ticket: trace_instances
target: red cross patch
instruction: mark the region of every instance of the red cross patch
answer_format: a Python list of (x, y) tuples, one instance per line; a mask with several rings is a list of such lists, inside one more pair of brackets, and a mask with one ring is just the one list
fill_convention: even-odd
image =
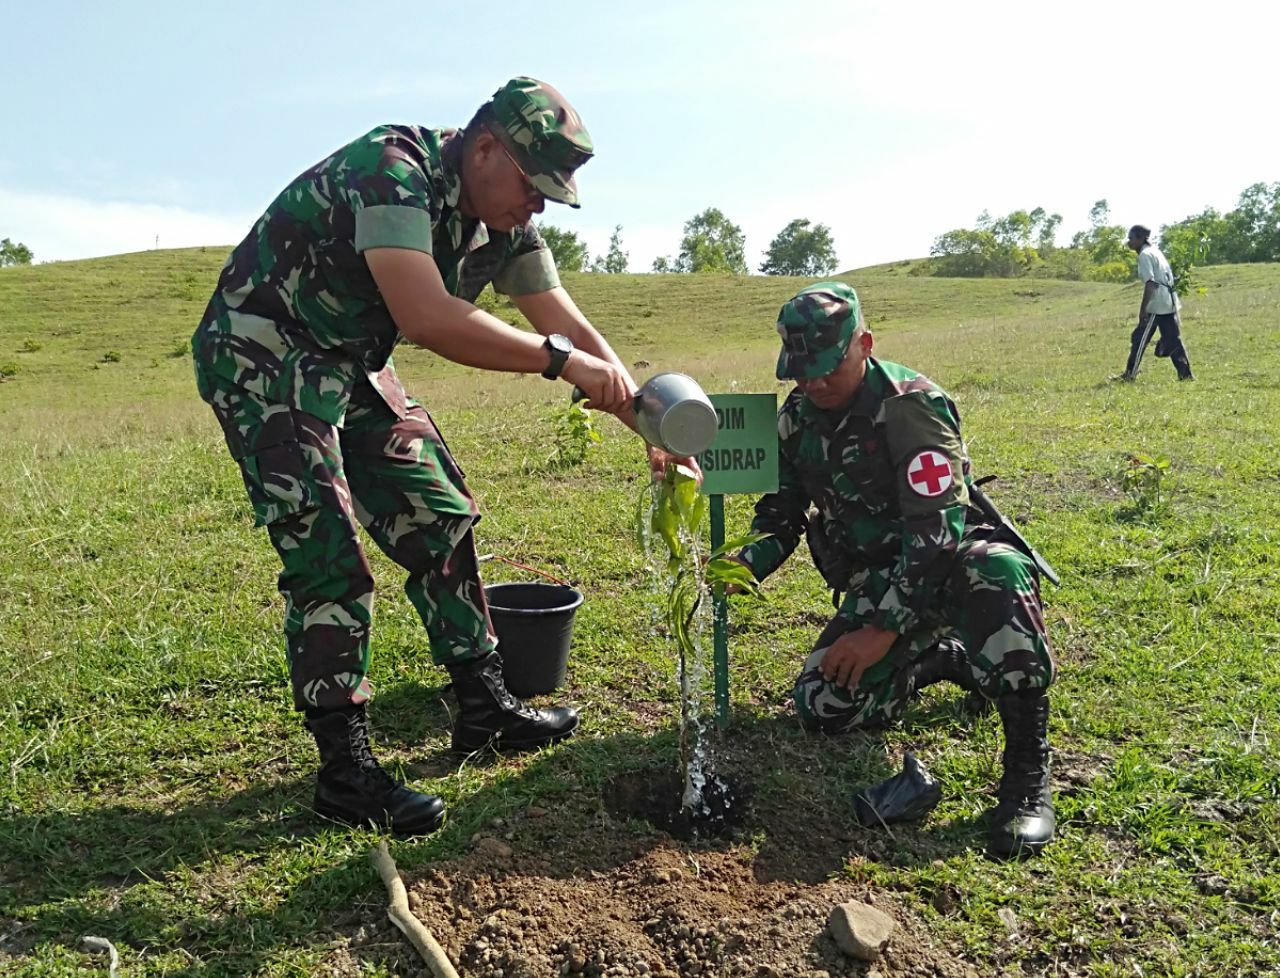
[(952, 485), (953, 479), (951, 463), (948, 457), (937, 451), (924, 449), (912, 458), (907, 468), (907, 481), (913, 492), (924, 497), (935, 497), (941, 495)]

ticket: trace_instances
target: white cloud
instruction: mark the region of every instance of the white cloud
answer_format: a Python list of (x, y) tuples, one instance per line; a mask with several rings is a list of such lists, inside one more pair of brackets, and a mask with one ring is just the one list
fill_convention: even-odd
[(198, 213), (177, 206), (123, 201), (100, 201), (70, 196), (26, 192), (0, 187), (0, 236), (27, 244), (38, 261), (75, 259), (146, 250), (157, 246), (164, 248), (235, 244), (246, 234), (255, 215), (236, 216)]

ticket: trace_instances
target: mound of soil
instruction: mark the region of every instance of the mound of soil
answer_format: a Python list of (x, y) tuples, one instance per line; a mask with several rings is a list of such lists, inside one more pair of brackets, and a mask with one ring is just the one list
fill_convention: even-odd
[[(749, 847), (708, 852), (664, 842), (650, 847), (633, 843), (629, 854), (603, 839), (580, 839), (559, 856), (518, 851), (496, 835), (481, 835), (465, 858), (432, 865), (419, 875), (405, 873), (412, 909), (430, 928), (466, 978), (542, 978), (580, 975), (589, 978), (713, 978), (812, 978), (846, 976), (976, 978), (977, 972), (941, 949), (921, 945), (912, 935), (922, 932), (912, 917), (885, 895), (840, 880), (815, 884), (757, 880)], [(852, 898), (871, 903), (896, 918), (899, 930), (879, 961), (869, 964), (845, 957), (825, 929), (831, 907)], [(369, 920), (356, 943), (385, 946), (402, 938), (383, 918)], [(397, 973), (427, 973), (408, 950), (396, 961)], [(609, 869), (586, 869), (581, 856), (591, 852), (597, 865), (615, 864)], [(359, 956), (358, 945), (344, 951)], [(588, 848), (599, 841), (606, 850)]]

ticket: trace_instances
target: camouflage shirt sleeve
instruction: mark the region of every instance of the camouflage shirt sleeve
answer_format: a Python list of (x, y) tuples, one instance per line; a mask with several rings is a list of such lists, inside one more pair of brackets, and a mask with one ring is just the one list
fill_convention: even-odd
[(492, 284), (496, 292), (513, 296), (526, 295), (546, 291), (559, 285), (560, 281), (552, 254), (534, 223), (530, 221), (525, 227), (514, 232), (514, 247), (509, 257), (494, 278)]
[[(912, 630), (919, 624), (921, 615), (935, 607), (940, 599), (940, 586), (963, 532), (968, 501), (967, 458), (955, 416), (942, 392), (918, 391), (885, 400), (885, 425), (891, 461), (895, 469), (902, 520), (902, 550), (890, 573), (889, 586), (872, 621), (878, 626), (901, 634)], [(924, 462), (934, 466), (924, 479), (919, 468)], [(942, 460), (949, 464), (949, 480)]]
[(762, 497), (756, 505), (750, 532), (769, 534), (766, 538), (744, 548), (738, 555), (749, 567), (757, 580), (763, 580), (783, 563), (796, 548), (808, 525), (808, 513), (811, 500), (801, 478), (793, 453), (800, 435), (786, 404), (778, 417), (779, 443), (778, 472), (779, 486), (776, 491)]
[(347, 157), (338, 170), (340, 192), (353, 213), (355, 222), (355, 249), (359, 254), (370, 248), (388, 247), (409, 249), (431, 254), (433, 250), (433, 214), (438, 215), (440, 207), (428, 168), (430, 161), (407, 137), (388, 130), (376, 130), (347, 147)]

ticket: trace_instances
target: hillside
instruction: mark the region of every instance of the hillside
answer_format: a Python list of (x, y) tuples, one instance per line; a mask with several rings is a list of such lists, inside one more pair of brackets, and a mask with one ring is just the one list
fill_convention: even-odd
[[(81, 397), (108, 398), (129, 387), (135, 374), (152, 394), (181, 394), (187, 381), (184, 345), (201, 313), (226, 254), (221, 248), (152, 252), (0, 270), (0, 362), (18, 366), (14, 385), (5, 389), (5, 401), (21, 404), (33, 388), (49, 383), (76, 382)], [(869, 321), (888, 354), (917, 362), (937, 345), (940, 330), (964, 363), (978, 363), (1009, 349), (1037, 331), (1051, 346), (1027, 351), (1040, 354), (1079, 342), (1080, 335), (1044, 337), (1067, 317), (1076, 327), (1083, 322), (1090, 336), (1121, 346), (1120, 324), (1131, 319), (1138, 287), (1045, 280), (957, 280), (906, 277), (895, 264), (842, 274), (858, 287)], [(576, 300), (628, 360), (646, 359), (655, 367), (746, 379), (774, 345), (773, 318), (781, 301), (808, 281), (750, 277), (568, 274), (564, 281)], [(1189, 320), (1218, 307), (1219, 295), (1229, 303), (1247, 301), (1241, 290), (1263, 302), (1280, 276), (1269, 266), (1222, 266), (1205, 271), (1209, 295), (1191, 305)], [(397, 357), (406, 376), (435, 382), (469, 373), (421, 351), (406, 349)], [(38, 352), (22, 351), (29, 341), (42, 345)]]
[[(468, 976), (863, 976), (822, 931), (833, 903), (869, 899), (898, 920), (898, 937), (875, 967), (880, 975), (1255, 976), (1280, 970), (1274, 923), (1280, 916), (1280, 461), (1280, 265), (1208, 267), (1183, 319), (1197, 382), (1179, 385), (1168, 362), (1149, 355), (1137, 383), (1117, 385), (1139, 299), (1138, 285), (907, 277), (897, 265), (852, 272), (881, 356), (925, 370), (957, 399), (976, 473), (1000, 475), (990, 492), (1064, 576), (1043, 598), (1059, 665), (1051, 723), (1060, 837), (1034, 862), (994, 864), (981, 856), (1002, 741), (997, 721), (971, 715), (955, 687), (935, 686), (884, 736), (813, 737), (798, 729), (789, 690), (831, 603), (803, 552), (769, 580), (763, 599), (731, 605), (732, 725), (715, 742), (720, 769), (750, 789), (735, 835), (685, 843), (660, 830), (617, 787), (669, 778), (676, 758), (674, 658), (658, 627), (656, 578), (632, 537), (645, 476), (639, 442), (601, 418), (602, 442), (579, 467), (550, 466), (568, 388), (536, 378), (477, 372), (410, 348), (396, 356), (407, 385), (437, 418), (483, 510), (478, 547), (575, 581), (584, 593), (564, 697), (585, 711), (582, 734), (537, 756), (461, 761), (447, 750), (450, 697), (392, 563), (369, 546), (377, 582), (371, 716), (380, 757), (419, 786), (446, 797), (450, 820), (437, 836), (392, 844), (416, 908)], [(115, 941), (127, 976), (423, 975), (420, 964), (385, 919), (383, 893), (365, 858), (377, 835), (329, 826), (310, 811), (315, 749), (289, 705), (274, 551), (249, 517), (242, 484), (210, 413), (194, 394), (187, 343), (225, 255), (221, 249), (190, 249), (0, 270), (0, 464), (9, 477), (0, 508), (0, 643), (11, 665), (0, 704), (0, 974), (37, 978), (104, 969), (78, 949), (85, 933)], [(566, 286), (642, 379), (661, 369), (686, 370), (712, 391), (786, 391), (774, 378), (776, 308), (805, 282), (758, 277), (568, 275)], [(911, 749), (943, 783), (944, 800), (924, 821), (881, 832), (852, 821), (852, 793), (890, 773)], [(1125, 479), (1135, 453), (1168, 458), (1168, 470), (1145, 488)], [(747, 529), (753, 499), (726, 500), (730, 534)], [(497, 561), (484, 564), (487, 580), (529, 579)]]

